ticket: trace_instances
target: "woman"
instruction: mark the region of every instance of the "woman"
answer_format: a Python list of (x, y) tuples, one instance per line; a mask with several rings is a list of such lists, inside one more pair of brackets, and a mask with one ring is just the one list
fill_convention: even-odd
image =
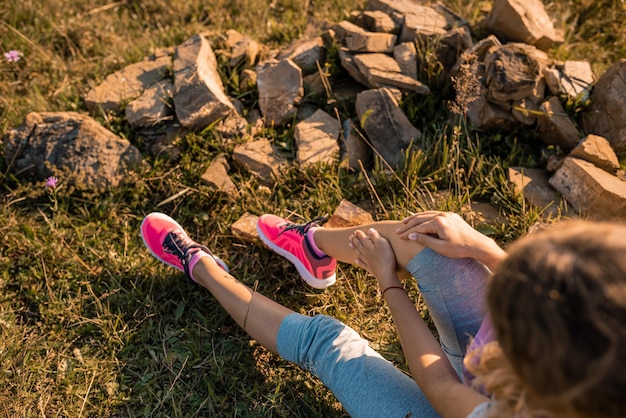
[[(624, 334), (626, 265), (610, 261), (626, 249), (626, 227), (584, 224), (571, 227), (585, 230), (584, 242), (596, 242), (596, 254), (610, 249), (612, 256), (597, 266), (605, 268), (590, 288), (605, 296), (575, 301), (589, 303), (586, 313), (602, 319), (590, 320), (579, 317), (554, 322), (585, 330), (581, 335), (560, 330), (558, 342), (548, 333), (556, 331), (545, 324), (580, 307), (551, 301), (569, 300), (570, 285), (550, 287), (554, 264), (564, 252), (560, 232), (544, 233), (517, 245), (509, 257), (490, 239), (471, 228), (456, 214), (427, 211), (399, 222), (384, 222), (357, 228), (329, 229), (311, 223), (297, 226), (271, 214), (260, 217), (257, 229), (266, 244), (293, 262), (308, 283), (324, 288), (333, 283), (335, 259), (358, 264), (375, 276), (394, 320), (414, 381), (370, 348), (356, 332), (335, 319), (322, 315), (311, 317), (300, 315), (253, 291), (230, 275), (225, 265), (206, 248), (192, 241), (175, 221), (163, 214), (149, 214), (142, 223), (141, 234), (148, 249), (160, 260), (185, 272), (190, 278), (209, 290), (239, 325), (263, 346), (317, 375), (352, 416), (473, 417), (530, 414), (539, 409), (566, 417), (572, 410), (581, 416), (620, 416), (625, 403), (613, 394), (626, 393), (623, 372)], [(415, 277), (439, 333), (439, 341), (435, 339), (403, 289), (398, 275), (406, 270)], [(472, 335), (477, 335), (467, 362), (470, 370), (477, 374), (476, 385), (497, 397), (496, 402), (463, 382), (462, 361)], [(502, 349), (482, 338), (490, 334), (489, 320), (482, 321), (485, 313), (484, 296), (487, 285), (489, 308)], [(554, 258), (539, 250), (544, 265), (535, 266), (534, 241), (553, 243)], [(519, 269), (531, 265), (546, 279), (536, 279)], [(545, 302), (552, 306), (549, 320), (542, 316)], [(548, 370), (534, 371), (533, 363), (544, 359), (551, 361), (539, 363)], [(562, 377), (554, 387), (540, 378)], [(574, 273), (562, 280), (585, 281)], [(517, 306), (520, 295), (527, 295), (524, 306)], [(571, 251), (570, 262), (578, 257), (577, 249)], [(490, 270), (497, 270), (490, 284)], [(587, 265), (584, 252), (580, 264)], [(602, 307), (590, 303), (603, 300)], [(586, 336), (597, 338), (588, 344)]]

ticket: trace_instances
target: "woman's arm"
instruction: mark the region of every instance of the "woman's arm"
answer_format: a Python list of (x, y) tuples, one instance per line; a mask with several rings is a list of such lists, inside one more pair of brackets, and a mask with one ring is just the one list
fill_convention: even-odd
[(450, 212), (429, 211), (420, 213), (403, 219), (403, 225), (395, 231), (404, 239), (410, 240), (427, 247), (445, 256), (452, 258), (460, 258), (467, 257), (476, 259), (493, 271), (506, 256), (506, 252), (499, 247), (494, 240), (477, 231), (468, 224), (457, 214)]
[(466, 385), (462, 384), (440, 345), (434, 337), (404, 290), (400, 288), (401, 284), (395, 270), (395, 258), (392, 248), (387, 240), (379, 235), (377, 231), (370, 229), (367, 234), (357, 230), (351, 238), (350, 244), (357, 254), (356, 263), (364, 268), (377, 278), (382, 292), (391, 312), (411, 374), (433, 407), (444, 417), (466, 417), (478, 404), (489, 400)]

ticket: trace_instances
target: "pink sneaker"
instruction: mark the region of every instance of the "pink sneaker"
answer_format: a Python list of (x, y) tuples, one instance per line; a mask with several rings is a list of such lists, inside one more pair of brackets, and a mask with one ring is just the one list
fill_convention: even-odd
[(318, 256), (311, 247), (306, 235), (309, 230), (320, 226), (313, 221), (301, 225), (290, 223), (286, 220), (275, 215), (265, 214), (258, 219), (256, 228), (262, 241), (272, 250), (286, 258), (294, 264), (303, 279), (311, 286), (318, 289), (325, 289), (336, 282), (336, 259), (328, 256)]
[(162, 213), (155, 212), (146, 216), (142, 222), (141, 227), (141, 236), (145, 245), (155, 258), (179, 270), (184, 272), (187, 277), (195, 281), (191, 275), (191, 271), (196, 262), (201, 258), (205, 256), (211, 256), (224, 271), (229, 272), (227, 265), (218, 257), (213, 255), (208, 248), (197, 243), (188, 236), (182, 227), (172, 218)]

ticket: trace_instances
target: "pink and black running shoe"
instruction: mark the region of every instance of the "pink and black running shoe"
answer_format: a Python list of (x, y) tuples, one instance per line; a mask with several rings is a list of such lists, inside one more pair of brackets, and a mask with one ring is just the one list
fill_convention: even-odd
[(228, 272), (229, 270), (226, 264), (218, 257), (212, 254), (210, 250), (206, 247), (193, 241), (186, 233), (182, 227), (172, 218), (162, 213), (155, 212), (146, 216), (142, 222), (141, 227), (141, 236), (145, 245), (154, 257), (166, 264), (184, 272), (187, 277), (194, 280), (191, 274), (189, 263), (194, 255), (200, 251), (213, 258), (222, 269)]
[(336, 282), (336, 259), (326, 255), (318, 256), (307, 238), (307, 232), (319, 227), (317, 223), (321, 218), (302, 224), (293, 224), (282, 218), (269, 214), (265, 214), (258, 219), (256, 228), (262, 241), (271, 249), (287, 259), (294, 265), (305, 282), (316, 289), (325, 289)]

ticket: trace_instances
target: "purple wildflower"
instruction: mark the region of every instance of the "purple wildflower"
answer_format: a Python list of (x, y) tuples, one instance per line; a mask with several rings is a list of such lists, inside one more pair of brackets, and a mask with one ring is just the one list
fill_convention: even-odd
[(8, 62), (16, 62), (20, 60), (22, 55), (21, 51), (15, 50), (11, 50), (8, 52), (4, 52), (4, 56)]
[(46, 187), (52, 188), (53, 189), (55, 188), (58, 182), (58, 178), (53, 176), (46, 178)]

